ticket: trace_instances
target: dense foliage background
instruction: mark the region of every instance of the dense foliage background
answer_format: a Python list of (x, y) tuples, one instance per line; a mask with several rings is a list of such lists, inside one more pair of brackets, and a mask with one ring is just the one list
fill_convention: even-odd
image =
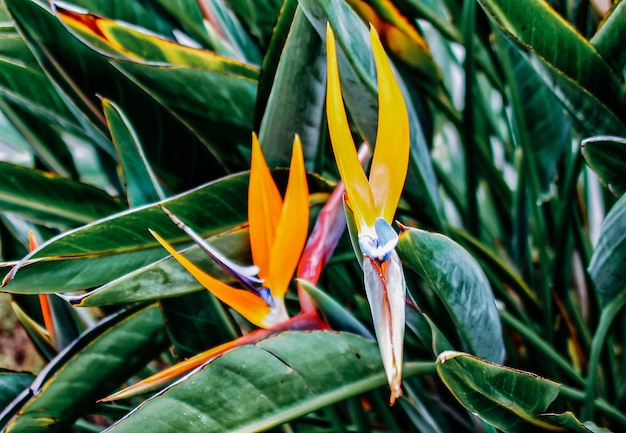
[[(626, 302), (626, 54), (625, 1), (545, 0), (273, 0), (253, 2), (234, 0), (4, 0), (0, 12), (0, 251), (14, 315), (23, 324), (45, 365), (39, 372), (0, 371), (0, 427), (5, 431), (200, 431), (371, 432), (588, 431), (626, 431), (626, 368), (623, 306)], [(303, 139), (313, 223), (339, 179), (327, 134), (325, 110), (326, 80), (325, 28), (328, 21), (336, 34), (344, 96), (356, 142), (375, 143), (377, 111), (376, 75), (368, 37), (368, 21), (378, 30), (405, 93), (411, 126), (410, 170), (396, 219), (414, 229), (403, 233), (398, 247), (408, 286), (404, 395), (392, 408), (363, 288), (363, 277), (346, 232), (315, 286), (306, 287), (332, 331), (286, 331), (227, 352), (158, 394), (159, 389), (118, 402), (98, 401), (124, 386), (251, 331), (251, 325), (218, 301), (175, 262), (147, 231), (152, 228), (180, 250), (193, 244), (156, 205), (161, 202), (233, 261), (251, 263), (246, 220), (251, 134), (256, 131), (270, 167), (288, 167), (295, 132)], [(230, 277), (195, 246), (185, 254), (208, 272), (231, 283)], [(292, 315), (298, 311), (295, 285), (286, 302)], [(279, 185), (285, 186), (285, 169), (273, 171)], [(40, 247), (29, 246), (30, 231)]]

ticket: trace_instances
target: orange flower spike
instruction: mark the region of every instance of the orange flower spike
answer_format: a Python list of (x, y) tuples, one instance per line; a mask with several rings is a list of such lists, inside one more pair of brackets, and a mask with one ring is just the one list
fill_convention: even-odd
[(265, 279), (270, 268), (270, 258), (283, 203), (282, 199), (272, 177), (260, 147), (257, 135), (253, 132), (250, 178), (248, 192), (248, 212), (250, 239), (253, 261), (259, 269), (259, 277)]

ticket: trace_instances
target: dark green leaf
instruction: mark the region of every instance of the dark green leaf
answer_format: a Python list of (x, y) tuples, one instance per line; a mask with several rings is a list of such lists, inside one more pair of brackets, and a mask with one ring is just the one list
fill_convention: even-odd
[(623, 30), (626, 25), (626, 2), (620, 0), (615, 3), (608, 16), (605, 17), (598, 30), (591, 39), (590, 42), (596, 49), (601, 56), (611, 65), (618, 76), (623, 76), (626, 66), (626, 52), (623, 48), (626, 41), (626, 34)]
[(521, 53), (527, 56), (532, 65), (565, 106), (587, 131), (595, 133), (622, 135), (626, 132), (626, 93), (623, 83), (590, 43), (572, 28), (543, 0), (530, 0), (522, 2), (515, 0), (478, 0), (489, 16), (507, 36), (513, 39)]
[(607, 185), (611, 192), (618, 197), (622, 196), (626, 191), (626, 158), (626, 138), (603, 136), (589, 138), (582, 141), (581, 147), (582, 153), (587, 164), (596, 172), (603, 184)]
[[(373, 342), (351, 334), (324, 332), (285, 332), (275, 337), (233, 350), (201, 368), (181, 382), (148, 401), (109, 430), (113, 433), (142, 431), (147, 432), (176, 432), (183, 428), (187, 431), (219, 432), (228, 431), (257, 431), (266, 429), (344, 399), (386, 384), (377, 345)], [(408, 364), (405, 368), (406, 375), (430, 372), (432, 363), (424, 364)]]
[(420, 230), (407, 228), (400, 235), (400, 239), (397, 249), (403, 263), (412, 269), (426, 281), (439, 297), (448, 311), (465, 346), (478, 356), (496, 362), (502, 362), (504, 354), (501, 325), (491, 288), (481, 268), (472, 256), (459, 245), (445, 236)]
[(288, 166), (294, 135), (299, 133), (303, 146), (305, 159), (310, 169), (318, 151), (318, 145), (321, 139), (320, 134), (325, 117), (325, 79), (326, 63), (321, 40), (300, 9), (296, 13), (275, 74), (259, 132), (259, 138), (267, 161), (270, 166)]
[[(8, 0), (7, 5), (21, 33), (43, 68), (71, 104), (74, 113), (90, 135), (106, 134), (105, 121), (98, 96), (112, 100), (124, 111), (137, 132), (142, 143), (151, 143), (144, 150), (155, 172), (166, 187), (175, 192), (191, 187), (224, 174), (229, 169), (218, 163), (208, 150), (191, 131), (142, 89), (132, 83), (112, 65), (106, 56), (89, 48), (72, 34), (42, 2), (35, 0), (18, 1)], [(112, 146), (109, 142), (107, 150), (113, 155)], [(190, 166), (189, 161), (195, 161)]]
[(252, 2), (245, 0), (229, 0), (229, 5), (240, 20), (247, 26), (248, 32), (256, 38), (258, 45), (264, 49), (268, 44), (281, 6), (284, 1), (278, 0), (271, 0)]
[(133, 313), (117, 316), (104, 321), (99, 326), (84, 334), (49, 364), (31, 385), (32, 397), (8, 424), (7, 432), (36, 432), (45, 429), (50, 432), (68, 431), (68, 427), (80, 416), (87, 413), (94, 408), (97, 399), (106, 396), (162, 351), (166, 346), (167, 340), (158, 306), (151, 306)]
[(0, 369), (0, 407), (4, 408), (16, 397), (23, 391), (30, 386), (35, 378), (33, 374), (29, 373), (12, 371), (4, 369)]
[[(5, 289), (17, 293), (51, 293), (73, 291), (101, 285), (141, 268), (165, 257), (167, 253), (148, 232), (149, 227), (175, 245), (181, 242), (188, 242), (186, 235), (176, 227), (158, 205), (151, 205), (126, 211), (63, 234), (47, 242), (23, 260), (15, 277)], [(171, 211), (204, 236), (220, 233), (247, 221), (246, 201), (240, 199), (247, 196), (248, 173), (224, 178), (162, 202)], [(33, 263), (22, 268), (22, 264)]]
[(161, 299), (160, 303), (167, 330), (178, 360), (181, 361), (239, 336), (239, 332), (237, 331), (229, 314), (225, 312), (225, 307), (206, 289), (201, 291), (167, 299)]
[(626, 194), (613, 206), (604, 221), (588, 270), (597, 291), (607, 304), (621, 292), (626, 289), (626, 268), (624, 264), (626, 260)]
[(114, 143), (127, 193), (127, 199), (131, 208), (162, 200), (165, 196), (145, 156), (140, 140), (126, 116), (117, 105), (106, 99), (102, 99), (103, 107), (108, 126)]
[(50, 173), (20, 167), (0, 162), (0, 210), (4, 212), (10, 212), (18, 214), (30, 220), (49, 225), (69, 227), (87, 223), (112, 214), (122, 209), (121, 204), (103, 191), (91, 186), (66, 179)]
[(585, 433), (589, 431), (570, 414), (542, 415), (559, 393), (559, 384), (529, 373), (493, 364), (467, 354), (449, 351), (441, 354), (437, 361), (437, 372), (445, 384), (462, 405), (492, 425), (508, 433), (522, 433), (541, 430), (560, 431), (558, 425), (567, 425), (572, 431)]

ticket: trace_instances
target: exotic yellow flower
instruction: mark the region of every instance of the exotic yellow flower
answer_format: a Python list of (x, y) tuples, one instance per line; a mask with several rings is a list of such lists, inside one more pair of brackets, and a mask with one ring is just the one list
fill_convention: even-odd
[(353, 214), (358, 232), (358, 248), (362, 256), (365, 286), (383, 362), (391, 391), (391, 405), (401, 393), (402, 360), (405, 318), (404, 314), (406, 290), (401, 263), (395, 249), (399, 237), (390, 225), (398, 205), (408, 170), (410, 135), (407, 109), (402, 93), (375, 29), (371, 27), (370, 36), (377, 72), (379, 107), (377, 137), (369, 177), (366, 176), (358, 159), (355, 145), (350, 130), (342, 97), (337, 60), (336, 46), (333, 31), (328, 24), (326, 35), (326, 43), (328, 66), (327, 97), (327, 118), (333, 149), (339, 172), (346, 189), (346, 201)]
[(250, 238), (254, 266), (245, 267), (234, 264), (217, 252), (173, 215), (169, 213), (170, 217), (184, 230), (188, 233), (197, 244), (249, 290), (236, 289), (207, 274), (179, 253), (156, 233), (152, 233), (159, 243), (206, 288), (222, 301), (238, 312), (253, 324), (263, 328), (270, 328), (289, 319), (284, 302), (284, 297), (297, 265), (305, 243), (308, 229), (309, 211), (308, 189), (300, 139), (296, 136), (294, 142), (287, 189), (283, 201), (271, 175), (263, 155), (257, 138), (254, 134), (252, 144), (252, 155), (248, 199), (248, 211)]

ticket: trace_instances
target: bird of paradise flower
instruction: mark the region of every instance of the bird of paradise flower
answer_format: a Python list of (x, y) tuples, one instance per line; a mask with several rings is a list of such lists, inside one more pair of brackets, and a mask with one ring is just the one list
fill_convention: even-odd
[(375, 29), (371, 27), (370, 36), (377, 73), (379, 112), (376, 143), (368, 179), (357, 157), (356, 149), (350, 130), (342, 97), (334, 32), (327, 24), (326, 41), (328, 69), (327, 92), (327, 118), (332, 145), (340, 176), (346, 187), (345, 199), (349, 218), (353, 218), (358, 233), (354, 248), (359, 256), (364, 274), (364, 283), (383, 362), (391, 392), (390, 404), (394, 403), (401, 393), (406, 288), (402, 266), (395, 249), (398, 242), (398, 234), (390, 226), (399, 202), (408, 169), (410, 134), (407, 110), (402, 93)]

